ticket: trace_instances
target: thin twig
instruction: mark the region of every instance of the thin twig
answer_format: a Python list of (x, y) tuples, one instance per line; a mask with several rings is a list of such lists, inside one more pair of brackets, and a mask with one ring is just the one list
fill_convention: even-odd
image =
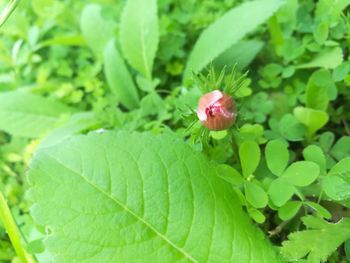
[(18, 4), (19, 4), (20, 0), (11, 0), (4, 9), (1, 13), (0, 16), (0, 28), (3, 25), (10, 16), (13, 11), (14, 11)]
[(279, 234), (283, 229), (283, 227), (289, 223), (289, 220), (285, 221), (284, 221), (280, 224), (274, 229), (270, 231), (268, 231), (269, 235), (269, 237), (271, 237)]

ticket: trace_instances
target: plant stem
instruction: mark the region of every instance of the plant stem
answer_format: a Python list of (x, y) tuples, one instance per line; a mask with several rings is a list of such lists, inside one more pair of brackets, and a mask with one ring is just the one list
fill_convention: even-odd
[(235, 131), (230, 131), (232, 132), (231, 143), (233, 151), (234, 160), (235, 160), (241, 171), (241, 165), (239, 157), (239, 149), (237, 144), (236, 139), (234, 132)]
[(291, 220), (287, 220), (285, 221), (284, 221), (275, 228), (275, 229), (268, 231), (269, 235), (269, 237), (271, 237), (277, 235), (281, 232), (282, 232), (284, 226), (286, 226), (290, 221)]
[(11, 0), (4, 9), (1, 13), (0, 16), (0, 27), (4, 24), (11, 14), (15, 9), (19, 3), (21, 1), (19, 0)]
[(5, 199), (2, 193), (0, 191), (0, 219), (2, 222), (7, 232), (13, 246), (16, 252), (16, 253), (23, 263), (30, 263), (35, 262), (35, 261), (31, 256), (27, 254), (21, 243), (20, 234), (14, 219), (9, 208)]
[(280, 48), (283, 44), (284, 42), (284, 38), (279, 24), (276, 16), (274, 14), (268, 21), (268, 26), (272, 41), (274, 45), (276, 54), (279, 55), (280, 53)]

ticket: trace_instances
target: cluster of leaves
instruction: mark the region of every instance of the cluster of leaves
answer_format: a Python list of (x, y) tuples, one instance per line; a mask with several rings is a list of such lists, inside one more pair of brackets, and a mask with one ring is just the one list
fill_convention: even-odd
[[(350, 89), (350, 73), (348, 37), (350, 18), (346, 15), (350, 0), (308, 0), (202, 1), (184, 1), (102, 0), (84, 1), (24, 0), (2, 29), (0, 71), (0, 189), (6, 198), (23, 240), (13, 245), (22, 261), (101, 262), (117, 261), (184, 262), (272, 262), (288, 261), (309, 262), (344, 262), (350, 259), (349, 211), (350, 203)], [(209, 131), (199, 140), (203, 128), (198, 121), (191, 128), (183, 116), (194, 112), (202, 92), (225, 87), (235, 91), (239, 119), (232, 129), (217, 132)], [(7, 261), (16, 257), (10, 243), (11, 233), (6, 216), (0, 213), (0, 261)], [(237, 72), (237, 76), (220, 74), (222, 67)], [(192, 72), (199, 73), (199, 82), (191, 79)], [(253, 225), (249, 217), (259, 224), (261, 229)], [(211, 69), (206, 77), (206, 68), (210, 63)], [(29, 167), (28, 180), (24, 174)]]

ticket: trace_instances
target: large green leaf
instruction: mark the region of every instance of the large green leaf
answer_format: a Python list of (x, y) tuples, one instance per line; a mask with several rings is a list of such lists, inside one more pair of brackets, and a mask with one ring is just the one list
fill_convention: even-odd
[(88, 4), (84, 9), (81, 14), (80, 25), (82, 33), (89, 47), (94, 51), (96, 55), (101, 56), (105, 47), (107, 43), (113, 36), (114, 25), (113, 21), (105, 18), (102, 14), (102, 9), (99, 5), (95, 4)]
[(14, 91), (16, 92), (8, 92), (0, 93), (0, 129), (16, 136), (32, 138), (40, 137), (48, 130), (53, 128), (59, 120), (60, 115), (71, 112), (69, 108), (63, 104), (40, 96), (22, 92)]
[(121, 20), (120, 35), (123, 53), (125, 57), (131, 65), (145, 76), (147, 78), (151, 80), (153, 63), (158, 46), (159, 38), (157, 14), (157, 0), (151, 0), (146, 1), (142, 0), (128, 0), (124, 9)]
[(118, 99), (120, 103), (129, 109), (133, 109), (139, 106), (139, 99), (136, 87), (122, 57), (121, 57), (113, 39), (107, 45), (104, 52), (104, 70), (108, 84), (113, 94), (115, 94)]
[(262, 263), (280, 262), (274, 250), (262, 233), (255, 227), (244, 213), (231, 186), (217, 176), (216, 166), (185, 143), (171, 135), (154, 136), (147, 133), (107, 132), (102, 134), (94, 133), (75, 137), (54, 146), (40, 150), (35, 156), (28, 175), (31, 187), (29, 195), (34, 203), (31, 213), (36, 223), (48, 227), (50, 233), (45, 242), (55, 262), (223, 262)]
[(284, 2), (283, 0), (258, 0), (245, 3), (229, 11), (211, 25), (201, 34), (194, 47), (186, 66), (184, 78), (186, 79), (189, 77), (192, 70), (196, 72), (202, 70), (205, 66), (216, 58), (248, 33), (255, 29), (259, 25), (268, 19)]

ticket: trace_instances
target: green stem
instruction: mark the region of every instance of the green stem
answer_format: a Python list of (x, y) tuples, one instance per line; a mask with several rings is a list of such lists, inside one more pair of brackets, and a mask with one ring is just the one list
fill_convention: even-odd
[(232, 134), (231, 141), (231, 145), (233, 150), (234, 162), (235, 160), (238, 166), (239, 166), (240, 170), (242, 170), (241, 165), (240, 159), (239, 156), (239, 148), (237, 144), (236, 138), (234, 133), (235, 132), (231, 130)]
[(284, 38), (279, 24), (276, 16), (272, 16), (268, 21), (268, 26), (272, 41), (275, 47), (275, 51), (278, 56), (280, 53), (280, 48), (284, 43)]
[(19, 3), (21, 1), (19, 0), (11, 0), (4, 9), (1, 13), (0, 16), (0, 27), (4, 24), (11, 14), (15, 9)]
[(21, 260), (24, 263), (28, 263), (35, 262), (33, 258), (29, 255), (26, 252), (21, 243), (20, 234), (16, 224), (10, 210), (4, 197), (2, 193), (0, 191), (0, 219), (2, 222), (7, 232), (13, 246), (18, 256)]

